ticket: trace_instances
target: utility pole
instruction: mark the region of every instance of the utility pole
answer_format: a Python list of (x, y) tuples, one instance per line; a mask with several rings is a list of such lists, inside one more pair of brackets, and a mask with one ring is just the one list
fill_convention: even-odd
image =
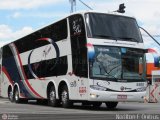
[(81, 0), (79, 0), (82, 4), (91, 10), (94, 10), (92, 8)]
[(71, 9), (70, 13), (74, 13), (72, 12), (76, 11), (76, 0), (69, 0), (69, 1), (71, 5)]

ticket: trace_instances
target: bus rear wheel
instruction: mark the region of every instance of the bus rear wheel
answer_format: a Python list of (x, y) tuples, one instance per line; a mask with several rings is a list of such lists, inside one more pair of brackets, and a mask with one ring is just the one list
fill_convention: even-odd
[(19, 95), (19, 93), (18, 88), (15, 88), (14, 93), (14, 102), (16, 103), (20, 103), (21, 101)]
[(68, 88), (66, 85), (64, 85), (61, 92), (61, 97), (62, 107), (67, 108), (71, 107), (73, 104), (69, 99), (69, 95)]
[(55, 107), (59, 106), (59, 102), (56, 98), (56, 94), (55, 87), (53, 86), (51, 86), (50, 90), (49, 88), (48, 99), (48, 104), (53, 107)]
[(13, 96), (12, 88), (9, 88), (8, 91), (8, 98), (10, 102), (13, 102), (14, 101)]
[(117, 102), (107, 102), (105, 103), (108, 109), (112, 109), (116, 108), (117, 104), (119, 103)]

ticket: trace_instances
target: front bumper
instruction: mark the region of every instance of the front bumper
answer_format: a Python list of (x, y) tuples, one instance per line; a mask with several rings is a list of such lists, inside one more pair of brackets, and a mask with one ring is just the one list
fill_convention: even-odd
[(111, 92), (105, 91), (91, 90), (89, 96), (89, 101), (99, 101), (103, 102), (108, 101), (114, 101), (121, 102), (119, 101), (126, 102), (143, 102), (144, 100), (144, 96), (146, 95), (146, 91), (142, 92)]

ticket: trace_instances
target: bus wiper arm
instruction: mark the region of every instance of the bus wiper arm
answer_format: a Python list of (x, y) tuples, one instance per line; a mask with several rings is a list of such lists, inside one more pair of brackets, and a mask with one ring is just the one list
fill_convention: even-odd
[(118, 80), (116, 77), (107, 72), (103, 65), (102, 66), (106, 74), (105, 76), (110, 76), (116, 80)]
[(116, 77), (112, 75), (107, 73), (108, 74), (104, 76), (110, 76), (117, 81), (118, 81), (118, 77), (117, 79)]

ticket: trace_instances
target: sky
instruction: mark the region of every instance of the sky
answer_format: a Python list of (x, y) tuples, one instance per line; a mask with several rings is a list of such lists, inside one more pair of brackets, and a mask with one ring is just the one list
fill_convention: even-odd
[[(70, 9), (71, 9), (69, 0), (0, 0), (0, 46), (2, 46), (7, 43), (11, 42), (28, 34), (34, 31), (58, 20), (70, 14)], [(137, 19), (138, 25), (146, 29), (152, 35), (156, 35), (155, 38), (156, 39), (160, 42), (160, 0), (81, 0), (91, 7), (92, 9), (96, 11), (111, 12), (117, 10), (119, 6), (119, 4), (124, 3), (126, 7), (125, 12), (126, 10), (125, 15), (132, 16), (130, 17), (134, 17)], [(146, 48), (152, 48), (158, 51), (159, 55), (160, 53), (160, 46), (159, 46), (150, 38), (142, 31), (141, 31), (143, 38), (144, 39)], [(85, 6), (78, 0), (76, 0), (76, 8), (75, 6), (76, 11), (79, 11), (90, 10)]]

